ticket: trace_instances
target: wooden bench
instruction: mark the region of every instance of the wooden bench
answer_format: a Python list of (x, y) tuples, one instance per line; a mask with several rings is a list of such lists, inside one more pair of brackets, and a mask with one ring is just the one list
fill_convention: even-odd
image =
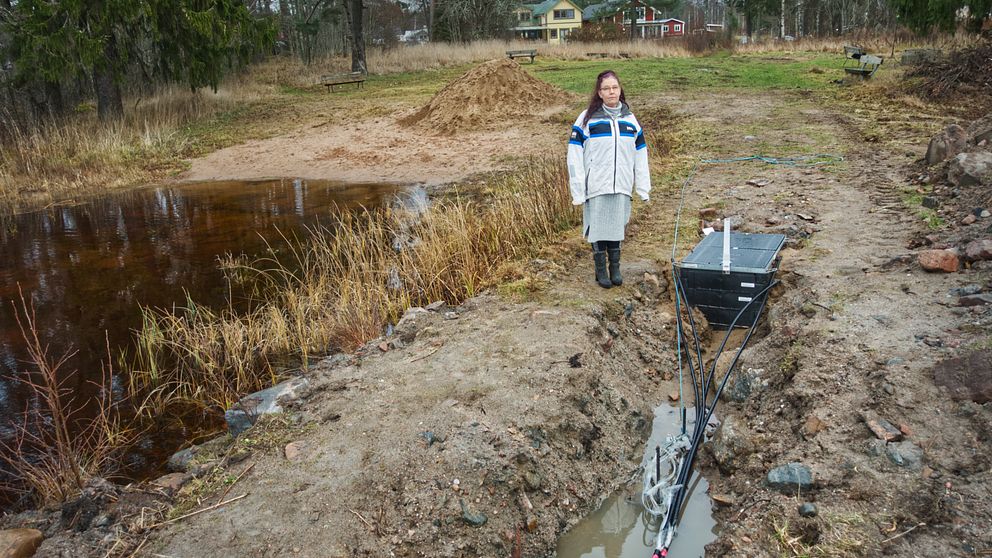
[(533, 63), (537, 55), (536, 49), (529, 50), (507, 50), (506, 53), (507, 57), (512, 60), (516, 58), (522, 58), (529, 57), (531, 63)]
[(362, 88), (366, 78), (365, 74), (358, 72), (350, 72), (352, 73), (340, 74), (334, 74), (322, 75), (320, 78), (320, 83), (325, 86), (331, 91), (334, 92), (334, 86), (352, 83), (356, 83), (358, 88)]
[(883, 58), (876, 56), (867, 54), (864, 48), (854, 45), (849, 45), (844, 47), (845, 61), (844, 71), (849, 74), (856, 75), (864, 79), (870, 78), (883, 63)]

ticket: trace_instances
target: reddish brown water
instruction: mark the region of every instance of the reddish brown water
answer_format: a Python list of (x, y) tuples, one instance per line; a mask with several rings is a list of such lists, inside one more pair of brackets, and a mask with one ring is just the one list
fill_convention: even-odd
[(82, 399), (93, 392), (89, 382), (100, 379), (102, 360), (106, 360), (108, 338), (113, 355), (130, 346), (133, 330), (140, 328), (140, 306), (167, 308), (184, 305), (187, 299), (215, 308), (226, 305), (230, 289), (218, 267), (218, 258), (227, 253), (255, 256), (288, 248), (288, 239), (306, 239), (309, 227), (330, 221), (331, 213), (381, 205), (407, 195), (423, 196), (423, 191), (394, 185), (372, 184), (343, 184), (326, 181), (279, 180), (252, 182), (213, 182), (144, 189), (75, 206), (59, 207), (7, 218), (0, 229), (0, 437), (9, 432), (10, 421), (32, 403), (15, 380), (30, 370), (12, 304), (19, 299), (19, 289), (34, 306), (42, 342), (48, 345), (52, 357), (78, 350), (62, 370), (68, 386)]

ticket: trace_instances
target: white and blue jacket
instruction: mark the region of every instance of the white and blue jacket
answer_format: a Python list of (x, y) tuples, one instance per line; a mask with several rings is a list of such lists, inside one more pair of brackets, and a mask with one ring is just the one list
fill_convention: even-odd
[(581, 113), (573, 126), (569, 143), (567, 159), (570, 189), (573, 204), (580, 205), (589, 199), (600, 195), (620, 193), (629, 196), (635, 191), (642, 200), (647, 201), (651, 187), (646, 144), (642, 128), (626, 104), (622, 104), (620, 116), (614, 121), (603, 109), (598, 109), (584, 126), (583, 122), (586, 111)]

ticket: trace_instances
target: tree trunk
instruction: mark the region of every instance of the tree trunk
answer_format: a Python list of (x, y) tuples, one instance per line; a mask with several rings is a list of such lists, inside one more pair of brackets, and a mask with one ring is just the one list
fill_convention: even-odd
[(289, 0), (279, 0), (280, 26), (280, 31), (281, 37), (285, 44), (288, 52), (292, 53), (296, 51), (293, 34), (292, 17), (290, 11)]
[(784, 38), (786, 34), (786, 4), (785, 0), (781, 0), (780, 28), (780, 38)]
[(367, 69), (363, 31), (363, 0), (347, 0), (346, 4), (351, 34), (352, 64), (352, 71), (367, 74)]
[(123, 117), (123, 106), (120, 88), (115, 78), (114, 65), (117, 59), (117, 53), (115, 41), (112, 34), (108, 39), (104, 49), (104, 57), (94, 65), (93, 76), (94, 88), (97, 98), (97, 106), (99, 119), (104, 122), (117, 120)]

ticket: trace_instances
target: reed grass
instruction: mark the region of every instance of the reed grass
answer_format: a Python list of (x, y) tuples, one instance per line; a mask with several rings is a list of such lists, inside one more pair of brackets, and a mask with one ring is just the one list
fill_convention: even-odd
[(33, 374), (8, 376), (6, 380), (23, 386), (29, 395), (29, 407), (23, 411), (21, 424), (15, 425), (13, 437), (0, 440), (0, 460), (17, 475), (15, 480), (0, 487), (5, 490), (22, 496), (21, 500), (30, 499), (38, 506), (56, 505), (66, 501), (81, 491), (89, 480), (97, 476), (106, 477), (118, 471), (124, 451), (133, 446), (141, 434), (137, 423), (122, 418), (118, 410), (123, 402), (114, 393), (114, 371), (109, 365), (103, 368), (102, 381), (94, 386), (98, 394), (93, 400), (84, 402), (75, 398), (77, 390), (66, 385), (71, 376), (62, 369), (74, 354), (70, 352), (56, 357), (50, 354), (47, 345), (41, 341), (33, 304), (27, 303), (21, 294), (19, 310), (15, 305), (15, 317), (33, 368)]
[(492, 198), (455, 197), (418, 212), (406, 209), (388, 208), (340, 214), (333, 223), (313, 231), (312, 240), (281, 258), (271, 257), (244, 264), (226, 263), (228, 273), (254, 277), (256, 292), (271, 293), (252, 311), (240, 315), (232, 311), (214, 312), (190, 303), (179, 312), (146, 311), (132, 383), (136, 393), (155, 393), (154, 404), (145, 405), (149, 412), (159, 413), (172, 402), (182, 401), (223, 410), (245, 394), (269, 386), (278, 379), (274, 363), (289, 353), (306, 362), (309, 357), (337, 350), (349, 351), (382, 334), (385, 324), (397, 322), (407, 308), (440, 300), (455, 305), (497, 282), (499, 266), (547, 242), (577, 223), (578, 215), (569, 201), (567, 172), (561, 160), (533, 160), (512, 174), (498, 177), (488, 185)]

